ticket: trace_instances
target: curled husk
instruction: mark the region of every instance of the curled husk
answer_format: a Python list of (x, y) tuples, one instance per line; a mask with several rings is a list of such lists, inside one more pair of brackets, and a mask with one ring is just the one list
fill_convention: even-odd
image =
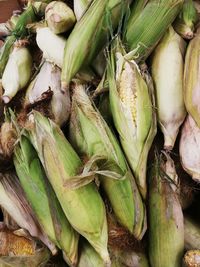
[(44, 246), (40, 244), (27, 235), (27, 237), (24, 232), (22, 236), (20, 232), (23, 232), (23, 228), (16, 231), (11, 231), (5, 228), (0, 230), (0, 240), (1, 244), (0, 253), (0, 266), (5, 267), (11, 267), (16, 266), (14, 267), (30, 266), (32, 267), (45, 266), (50, 257), (49, 250)]
[(200, 32), (199, 29), (195, 37), (190, 41), (188, 46), (187, 48), (185, 61), (184, 78), (184, 99), (187, 111), (193, 118), (197, 124), (200, 129), (200, 77), (199, 73), (200, 65), (200, 48), (199, 50), (200, 42)]
[(186, 39), (192, 39), (194, 35), (195, 25), (197, 23), (198, 19), (198, 14), (194, 4), (194, 1), (192, 0), (185, 0), (181, 11), (177, 17), (173, 25), (174, 28), (176, 32)]
[(111, 53), (108, 68), (109, 94), (111, 111), (113, 116), (114, 123), (119, 135), (122, 146), (128, 161), (133, 171), (139, 190), (144, 198), (146, 197), (147, 188), (146, 185), (146, 173), (147, 159), (150, 148), (156, 133), (156, 123), (153, 98), (153, 88), (151, 78), (147, 73), (143, 76), (138, 66), (134, 61), (130, 61), (125, 58), (125, 53), (119, 42), (117, 41), (116, 51)]
[(43, 64), (38, 75), (36, 77), (30, 84), (26, 92), (25, 101), (25, 106), (33, 106), (40, 102), (44, 99), (45, 101), (45, 93), (48, 97), (48, 93), (50, 90), (53, 94), (49, 104), (49, 112), (53, 119), (57, 124), (62, 125), (66, 122), (69, 116), (70, 112), (70, 101), (69, 90), (65, 91), (66, 92), (61, 91), (61, 83), (60, 79), (61, 75), (61, 71), (59, 67), (56, 66), (51, 63), (46, 61)]
[(173, 149), (174, 144), (179, 131), (179, 126), (183, 123), (186, 113), (183, 97), (183, 81), (184, 59), (185, 48), (186, 46), (185, 41), (170, 27), (167, 31), (163, 38), (159, 43), (153, 53), (152, 60), (152, 77), (154, 81), (155, 85), (156, 95), (156, 100), (158, 119), (159, 125), (164, 136), (164, 148), (168, 150)]
[(158, 267), (167, 267), (171, 266), (176, 267), (180, 267), (184, 250), (184, 228), (183, 215), (177, 192), (178, 185), (178, 181), (176, 173), (174, 169), (174, 163), (167, 154), (165, 162), (162, 158), (157, 156), (154, 162), (152, 167), (150, 176), (149, 199), (149, 257), (151, 266)]
[(48, 26), (55, 34), (59, 34), (71, 29), (75, 23), (76, 19), (72, 9), (66, 4), (64, 2), (58, 1), (52, 1), (52, 2), (48, 4), (45, 10), (45, 19), (47, 22)]
[(184, 267), (196, 267), (200, 266), (200, 250), (189, 250), (189, 252), (188, 250), (184, 256), (184, 265), (185, 263)]
[(28, 231), (32, 237), (35, 237), (39, 239), (51, 250), (52, 254), (56, 254), (57, 250), (55, 246), (48, 238), (41, 228), (35, 215), (31, 207), (26, 198), (23, 190), (19, 183), (18, 179), (14, 173), (6, 173), (4, 174), (0, 174), (0, 205), (14, 220), (20, 227)]
[(3, 73), (2, 80), (2, 84), (4, 91), (2, 98), (4, 102), (4, 103), (8, 103), (17, 93), (17, 92), (25, 87), (29, 81), (31, 76), (32, 64), (32, 58), (28, 48), (24, 47), (15, 47), (10, 55), (4, 71)]
[(200, 146), (199, 140), (200, 136), (200, 129), (190, 115), (188, 115), (184, 123), (182, 130), (181, 129), (181, 134), (179, 146), (180, 160), (183, 168), (195, 181), (199, 181), (200, 179), (200, 167), (199, 169), (200, 163), (200, 156), (199, 152)]
[(59, 67), (62, 68), (63, 63), (64, 49), (66, 41), (63, 37), (57, 35), (51, 31), (49, 27), (45, 27), (41, 28), (38, 28), (37, 31), (36, 36), (36, 40), (38, 47), (42, 50), (43, 54), (43, 56), (46, 60), (55, 64)]

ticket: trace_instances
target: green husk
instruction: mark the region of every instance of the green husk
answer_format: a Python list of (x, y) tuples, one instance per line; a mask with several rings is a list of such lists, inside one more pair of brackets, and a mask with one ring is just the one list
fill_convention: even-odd
[(173, 25), (174, 28), (178, 34), (180, 34), (183, 38), (188, 39), (192, 39), (194, 35), (195, 25), (197, 23), (198, 19), (198, 14), (194, 4), (193, 0), (185, 0), (181, 11), (179, 15), (177, 17)]
[(108, 239), (105, 209), (103, 202), (94, 183), (87, 184), (75, 189), (69, 186), (68, 182), (75, 181), (77, 177), (79, 178), (92, 175), (87, 170), (83, 170), (82, 176), (80, 175), (81, 171), (84, 166), (80, 159), (66, 139), (61, 130), (54, 122), (46, 118), (37, 111), (33, 111), (29, 117), (29, 121), (27, 124), (28, 135), (32, 143), (36, 150), (44, 168), (47, 176), (54, 190), (66, 216), (71, 224), (79, 233), (85, 237), (101, 256), (107, 266), (109, 266), (110, 262), (109, 255), (107, 249), (107, 239)]
[[(86, 86), (77, 81), (72, 98), (72, 108), (70, 124), (70, 138), (71, 142), (77, 150), (79, 152), (83, 155), (85, 155), (90, 158), (93, 157), (103, 157), (103, 159), (97, 164), (99, 168), (99, 174), (100, 182), (108, 198), (117, 219), (119, 223), (129, 230), (137, 239), (141, 239), (146, 231), (146, 215), (144, 206), (133, 176), (132, 175), (116, 138), (104, 120), (95, 106), (90, 100), (86, 92)], [(114, 174), (116, 173), (121, 178), (118, 180), (114, 179), (113, 180), (108, 171), (105, 176), (101, 176), (101, 170), (109, 171)]]
[(200, 225), (199, 225), (189, 217), (184, 215), (184, 230), (185, 248), (187, 250), (200, 249)]
[(77, 21), (80, 20), (80, 19), (89, 6), (89, 5), (91, 1), (92, 0), (74, 0), (74, 11)]
[(150, 0), (135, 0), (132, 5), (131, 7), (131, 11), (130, 16), (128, 19), (128, 21), (127, 28), (131, 26), (140, 15), (142, 11), (148, 2)]
[(33, 211), (25, 196), (24, 192), (18, 180), (18, 179), (14, 173), (0, 173), (0, 205), (14, 220), (18, 226), (28, 231), (32, 237), (35, 237), (41, 240), (51, 251), (53, 255), (56, 254), (57, 250), (55, 246), (49, 239), (45, 233), (43, 232)]
[(177, 193), (177, 189), (178, 183), (176, 174), (174, 172), (174, 164), (172, 160), (167, 156), (165, 163), (161, 157), (156, 156), (155, 160), (153, 164), (150, 176), (149, 199), (149, 257), (151, 266), (158, 267), (167, 267), (171, 266), (176, 267), (180, 267), (184, 250), (184, 230), (183, 215), (180, 203), (178, 197)]
[(108, 39), (111, 28), (115, 29), (117, 26), (121, 17), (123, 11), (123, 7), (127, 5), (128, 1), (112, 0), (107, 1), (105, 0), (94, 0), (81, 18), (76, 24), (66, 43), (64, 56), (62, 74), (61, 81), (62, 79), (62, 86), (65, 90), (68, 87), (70, 82), (75, 75), (81, 68), (84, 65), (89, 65), (92, 61), (99, 53), (105, 44), (107, 39)]
[(101, 258), (98, 254), (88, 242), (84, 240), (80, 240), (82, 241), (80, 247), (80, 256), (78, 264), (78, 267), (103, 267), (105, 266), (104, 263)]
[(200, 48), (199, 50), (200, 42), (200, 31), (199, 29), (196, 35), (190, 42), (187, 48), (185, 61), (184, 78), (184, 99), (187, 111), (190, 114), (197, 124), (200, 129), (200, 110), (199, 106), (200, 100), (200, 77), (199, 73), (200, 59)]
[(141, 193), (144, 198), (146, 197), (146, 169), (148, 153), (156, 133), (156, 122), (154, 109), (153, 86), (150, 76), (146, 74), (143, 76), (137, 65), (134, 61), (129, 61), (125, 58), (126, 55), (119, 41), (114, 49), (113, 47), (110, 57), (108, 67), (109, 94), (110, 98), (110, 104), (115, 126), (119, 134), (120, 140), (128, 161), (136, 179), (136, 182)]
[(156, 93), (156, 102), (158, 118), (158, 122), (162, 132), (164, 136), (164, 148), (169, 150), (173, 149), (175, 141), (179, 131), (180, 126), (183, 122), (186, 116), (186, 112), (183, 97), (183, 81), (184, 61), (184, 57), (186, 48), (186, 44), (182, 38), (175, 32), (171, 26), (170, 26), (166, 33), (152, 54), (152, 61), (151, 65), (152, 77), (154, 81)]
[(133, 23), (128, 23), (127, 30), (125, 34), (125, 43), (127, 43), (130, 54), (130, 58), (135, 60), (138, 62), (144, 61), (149, 55), (157, 44), (166, 31), (167, 29), (174, 20), (181, 9), (184, 0), (150, 0), (145, 7), (141, 12), (141, 13)]
[[(27, 198), (33, 209), (36, 215), (41, 226), (52, 242), (56, 244), (59, 248), (63, 250), (64, 256), (67, 262), (71, 266), (75, 266), (77, 261), (78, 235), (73, 229), (67, 220), (52, 188), (47, 179), (36, 152), (26, 137), (22, 136), (19, 141), (15, 148), (14, 155), (14, 164), (21, 184), (23, 188)], [(35, 195), (37, 191), (37, 196)]]

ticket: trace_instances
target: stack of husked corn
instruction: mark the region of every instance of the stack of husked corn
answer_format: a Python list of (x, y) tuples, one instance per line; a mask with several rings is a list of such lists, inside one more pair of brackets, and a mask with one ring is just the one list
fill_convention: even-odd
[[(0, 227), (0, 266), (18, 266), (123, 267), (189, 267), (200, 266), (200, 220), (198, 222), (200, 166), (200, 1), (186, 0), (76, 0), (72, 1), (28, 0), (22, 1), (22, 11), (14, 14), (7, 22), (0, 24), (0, 37), (2, 44), (0, 51), (0, 205), (3, 218)], [(54, 263), (57, 255), (61, 255), (64, 263)]]

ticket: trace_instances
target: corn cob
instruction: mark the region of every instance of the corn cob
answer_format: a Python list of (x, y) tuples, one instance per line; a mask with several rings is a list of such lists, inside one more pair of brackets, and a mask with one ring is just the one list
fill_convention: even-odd
[[(180, 267), (183, 254), (184, 250), (184, 231), (183, 216), (180, 204), (178, 198), (176, 190), (177, 190), (177, 176), (173, 177), (171, 174), (171, 170), (174, 168), (173, 163), (171, 159), (167, 155), (167, 161), (168, 162), (164, 163), (162, 158), (157, 158), (157, 156), (151, 171), (150, 181), (149, 202), (149, 257), (151, 266), (158, 267), (167, 267), (171, 266), (176, 267)], [(167, 172), (169, 168), (170, 172)]]
[(140, 15), (142, 11), (148, 2), (150, 0), (135, 0), (131, 7), (130, 16), (128, 19), (128, 21), (127, 28), (131, 27), (131, 26)]
[(164, 147), (169, 150), (173, 149), (174, 144), (181, 125), (185, 119), (186, 113), (183, 97), (183, 79), (184, 57), (185, 49), (186, 45), (183, 39), (174, 31), (172, 27), (169, 28), (165, 35), (156, 48), (153, 53), (152, 60), (152, 77), (155, 83), (158, 120), (161, 130), (164, 135)]
[(200, 129), (200, 109), (199, 105), (200, 97), (199, 90), (200, 92), (200, 79), (199, 72), (200, 52), (200, 48), (199, 50), (200, 42), (200, 32), (198, 31), (196, 36), (191, 40), (188, 46), (186, 53), (185, 65), (184, 74), (184, 99), (187, 111), (193, 118), (197, 124)]
[(57, 250), (54, 244), (50, 241), (46, 235), (41, 229), (35, 216), (29, 204), (26, 199), (23, 191), (15, 174), (11, 173), (7, 173), (5, 174), (0, 174), (0, 206), (5, 209), (8, 214), (12, 217), (14, 217), (15, 222), (21, 227), (29, 232), (31, 236), (39, 238), (47, 247), (51, 250), (52, 254), (56, 254)]
[[(57, 199), (54, 192), (46, 180), (45, 174), (42, 168), (36, 152), (26, 137), (22, 136), (19, 142), (15, 148), (14, 157), (14, 164), (21, 184), (23, 188), (27, 198), (33, 209), (38, 219), (38, 220), (45, 232), (53, 243), (55, 243), (59, 248), (63, 250), (64, 256), (67, 262), (71, 266), (75, 266), (77, 261), (78, 236), (72, 228), (67, 220)], [(35, 192), (37, 192), (37, 198), (35, 198)]]
[(146, 84), (137, 65), (134, 61), (129, 61), (125, 59), (124, 52), (122, 52), (117, 48), (119, 51), (112, 53), (110, 59), (108, 67), (109, 93), (111, 110), (115, 126), (119, 134), (121, 143), (129, 163), (134, 173), (138, 187), (144, 199), (146, 195), (146, 174), (147, 156), (156, 132), (155, 118), (152, 99), (152, 84), (149, 79)]
[(190, 115), (188, 115), (182, 129), (181, 134), (179, 146), (180, 160), (183, 168), (195, 181), (199, 181), (200, 177), (200, 170), (199, 166), (200, 160), (199, 149), (199, 145), (200, 129)]
[(188, 39), (192, 39), (194, 35), (195, 24), (196, 24), (198, 20), (198, 16), (197, 11), (195, 7), (194, 2), (191, 0), (185, 0), (181, 11), (179, 15), (177, 17), (175, 21), (173, 26), (177, 33), (181, 35), (183, 38)]
[(196, 267), (200, 266), (200, 250), (190, 250), (189, 252), (188, 250), (184, 256), (184, 263), (185, 265), (183, 266), (188, 267)]
[(78, 267), (103, 267), (105, 266), (104, 263), (98, 254), (88, 242), (84, 240), (82, 240), (80, 248), (81, 253), (80, 256), (78, 264)]
[[(64, 61), (61, 78), (63, 90), (64, 89), (68, 88), (70, 82), (75, 75), (81, 68), (84, 65), (89, 65), (93, 59), (97, 56), (106, 42), (106, 38), (108, 37), (110, 27), (116, 28), (117, 25), (120, 19), (120, 14), (122, 13), (123, 5), (126, 5), (130, 1), (110, 0), (109, 1), (103, 0), (94, 0), (81, 18), (76, 24), (66, 43), (64, 56), (63, 63)], [(108, 17), (109, 15), (112, 22), (109, 28), (108, 26)]]
[(80, 19), (89, 6), (89, 5), (91, 2), (91, 0), (74, 0), (74, 11), (77, 21), (80, 20)]
[(184, 216), (184, 230), (185, 248), (187, 250), (200, 249), (200, 226), (196, 223), (190, 218), (188, 216)]
[(32, 60), (31, 54), (30, 53), (28, 49), (24, 47), (15, 47), (11, 54), (10, 53), (9, 59), (6, 65), (2, 78), (2, 85), (4, 89), (4, 93), (2, 97), (4, 103), (8, 103), (15, 96), (18, 91), (24, 88), (27, 84), (31, 76)]
[[(142, 238), (146, 229), (146, 216), (145, 209), (134, 179), (125, 160), (124, 156), (114, 135), (94, 105), (90, 100), (85, 91), (87, 87), (77, 81), (72, 98), (72, 110), (70, 124), (70, 137), (71, 142), (77, 149), (81, 153), (90, 157), (104, 157), (104, 162), (108, 162), (110, 164), (105, 164), (105, 169), (124, 178), (123, 181), (113, 179), (106, 173), (105, 177), (100, 176), (102, 186), (110, 202), (118, 222), (128, 229), (138, 239)], [(101, 169), (102, 162), (100, 162), (99, 168)]]
[(63, 2), (55, 1), (53, 1), (49, 4), (48, 4), (45, 10), (45, 19), (47, 22), (49, 28), (56, 34), (62, 33), (68, 31), (66, 30), (70, 30), (73, 26), (75, 24), (76, 20), (75, 16), (72, 10), (68, 5)]
[(63, 63), (64, 49), (66, 41), (63, 37), (59, 36), (58, 36), (51, 31), (50, 28), (46, 27), (42, 28), (38, 28), (37, 30), (36, 39), (37, 44), (42, 51), (43, 52), (43, 56), (46, 60), (51, 62), (55, 64), (59, 67), (62, 68)]
[(133, 23), (128, 24), (127, 30), (125, 36), (126, 41), (128, 45), (130, 53), (130, 58), (134, 59), (138, 62), (143, 61), (147, 58), (164, 34), (167, 29), (176, 17), (182, 6), (184, 0), (150, 0), (137, 18)]
[(48, 62), (44, 62), (41, 68), (39, 73), (36, 77), (30, 84), (26, 92), (24, 107), (30, 106), (36, 104), (42, 100), (44, 94), (51, 90), (53, 94), (49, 107), (52, 118), (57, 124), (62, 125), (66, 122), (69, 116), (70, 110), (70, 102), (69, 89), (65, 92), (61, 92), (61, 81), (60, 83), (61, 72), (60, 68)]
[(80, 159), (68, 142), (65, 138), (62, 132), (58, 126), (50, 120), (41, 115), (39, 112), (33, 111), (29, 117), (28, 128), (29, 137), (38, 154), (50, 182), (54, 190), (66, 216), (71, 224), (79, 233), (85, 237), (100, 255), (104, 261), (106, 266), (110, 265), (109, 255), (107, 249), (107, 224), (104, 204), (93, 182), (89, 184), (72, 190), (67, 184), (68, 180), (74, 181), (73, 180), (83, 167), (83, 165)]

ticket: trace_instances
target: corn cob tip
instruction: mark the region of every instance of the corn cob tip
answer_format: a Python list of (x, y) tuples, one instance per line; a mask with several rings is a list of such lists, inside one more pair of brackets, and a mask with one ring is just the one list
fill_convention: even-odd
[(6, 104), (8, 104), (10, 102), (11, 98), (9, 96), (5, 95), (2, 96), (2, 101)]
[(184, 257), (184, 262), (186, 266), (187, 267), (198, 267), (200, 263), (200, 250), (189, 250), (191, 251), (187, 251)]

